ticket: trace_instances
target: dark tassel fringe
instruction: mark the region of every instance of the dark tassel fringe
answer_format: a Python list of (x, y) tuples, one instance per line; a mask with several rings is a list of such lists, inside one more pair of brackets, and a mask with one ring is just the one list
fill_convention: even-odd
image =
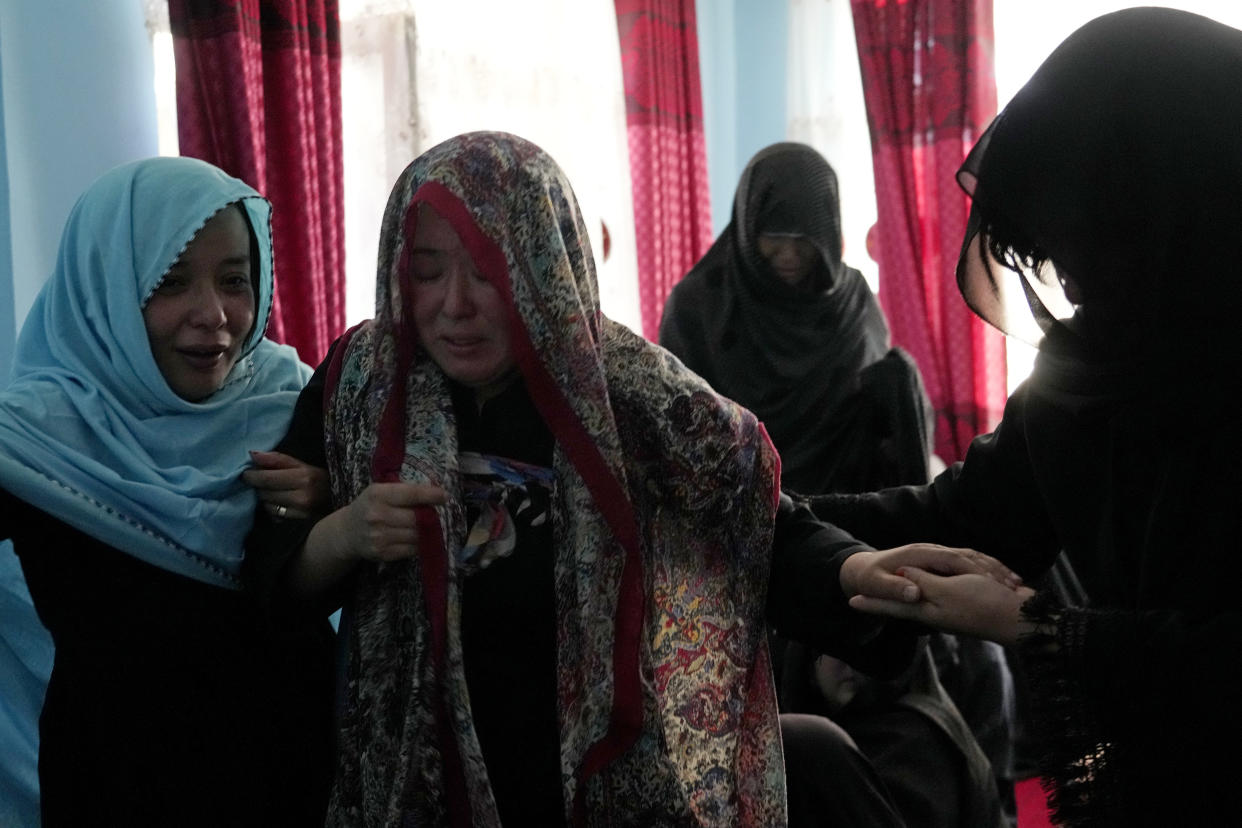
[(1037, 625), (1037, 630), (1017, 642), (1031, 686), (1031, 708), (1037, 761), (1053, 822), (1068, 828), (1119, 824), (1119, 782), (1115, 747), (1103, 737), (1098, 716), (1073, 675), (1073, 662), (1082, 656), (1091, 610), (1064, 608), (1051, 591), (1038, 592), (1022, 606), (1023, 615)]

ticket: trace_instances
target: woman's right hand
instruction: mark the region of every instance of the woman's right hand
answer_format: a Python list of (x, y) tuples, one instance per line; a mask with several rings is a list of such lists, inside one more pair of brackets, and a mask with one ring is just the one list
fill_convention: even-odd
[(382, 562), (409, 558), (417, 554), (416, 509), (423, 506), (437, 506), (447, 502), (447, 493), (442, 487), (425, 484), (399, 483), (371, 483), (349, 504), (336, 512), (341, 516), (335, 529), (338, 533), (338, 549), (344, 557)]
[(307, 538), (302, 551), (288, 569), (288, 585), (293, 592), (310, 597), (325, 591), (347, 576), (361, 560), (383, 562), (411, 558), (419, 552), (415, 513), (420, 508), (442, 505), (448, 501), (448, 494), (442, 487), (425, 484), (399, 483), (372, 483), (347, 505), (336, 510), (314, 526)]

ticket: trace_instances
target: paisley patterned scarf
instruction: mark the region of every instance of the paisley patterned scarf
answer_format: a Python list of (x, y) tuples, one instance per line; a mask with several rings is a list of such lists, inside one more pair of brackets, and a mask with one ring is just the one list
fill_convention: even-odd
[(539, 148), (510, 134), (471, 132), (432, 148), (406, 169), (391, 194), (381, 232), (376, 318), (354, 330), (335, 352), (325, 396), (325, 433), (335, 501), (346, 504), (372, 481), (430, 482), (448, 489), (450, 504), (419, 511), (421, 555), (407, 562), (364, 566), (351, 599), (352, 627), (341, 751), (329, 822), (333, 825), (499, 825), (471, 715), (458, 628), (463, 573), (457, 562), (468, 532), (453, 410), (445, 377), (419, 347), (406, 306), (406, 240), (412, 237), (419, 203), (427, 202), (454, 227), (482, 275), (505, 297), (516, 364), (535, 404), (556, 438), (552, 511), (558, 627), (558, 700), (564, 803), (573, 823), (592, 825), (783, 825), (783, 770), (763, 619), (779, 467), (764, 429), (750, 413), (718, 396), (673, 357), (600, 314), (593, 258), (575, 198), (559, 167)]

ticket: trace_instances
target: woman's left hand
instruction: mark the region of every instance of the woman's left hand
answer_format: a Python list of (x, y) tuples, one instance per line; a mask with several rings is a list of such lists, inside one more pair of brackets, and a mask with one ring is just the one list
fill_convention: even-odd
[(273, 515), (282, 518), (299, 519), (325, 513), (330, 504), (330, 489), (326, 469), (308, 464), (289, 455), (273, 451), (250, 451), (254, 467), (243, 472), (243, 480), (255, 489), (264, 508)]
[(899, 573), (918, 587), (921, 599), (913, 603), (858, 595), (849, 599), (850, 606), (860, 611), (919, 622), (935, 628), (991, 640), (1006, 646), (1014, 644), (1019, 637), (1033, 630), (1035, 626), (1021, 615), (1021, 607), (1035, 592), (1027, 586), (1010, 587), (986, 575), (974, 573), (949, 575), (938, 575), (913, 566), (906, 566)]

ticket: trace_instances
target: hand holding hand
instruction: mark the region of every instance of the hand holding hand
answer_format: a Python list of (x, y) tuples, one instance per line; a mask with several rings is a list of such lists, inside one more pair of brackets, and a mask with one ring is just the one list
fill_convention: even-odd
[(276, 517), (301, 519), (325, 512), (330, 504), (330, 487), (326, 469), (308, 464), (289, 455), (273, 451), (250, 451), (253, 467), (243, 472), (243, 481), (254, 488), (264, 508)]
[(942, 575), (975, 574), (988, 577), (1012, 590), (1021, 584), (1021, 578), (996, 559), (971, 549), (946, 547), (935, 544), (917, 543), (886, 550), (874, 550), (855, 553), (846, 560), (840, 571), (840, 582), (846, 596), (850, 597), (861, 594), (875, 598), (909, 602), (919, 601), (921, 594), (918, 584), (903, 575), (903, 570), (908, 567), (917, 567), (929, 572)]
[(920, 599), (914, 602), (858, 594), (850, 599), (850, 606), (860, 611), (916, 621), (940, 629), (987, 639), (1006, 646), (1012, 645), (1023, 635), (1032, 631), (1035, 625), (1022, 616), (1020, 608), (1035, 592), (1027, 586), (1008, 586), (988, 574), (973, 572), (950, 575), (938, 575), (914, 566), (907, 566), (902, 571), (903, 576), (917, 588)]

